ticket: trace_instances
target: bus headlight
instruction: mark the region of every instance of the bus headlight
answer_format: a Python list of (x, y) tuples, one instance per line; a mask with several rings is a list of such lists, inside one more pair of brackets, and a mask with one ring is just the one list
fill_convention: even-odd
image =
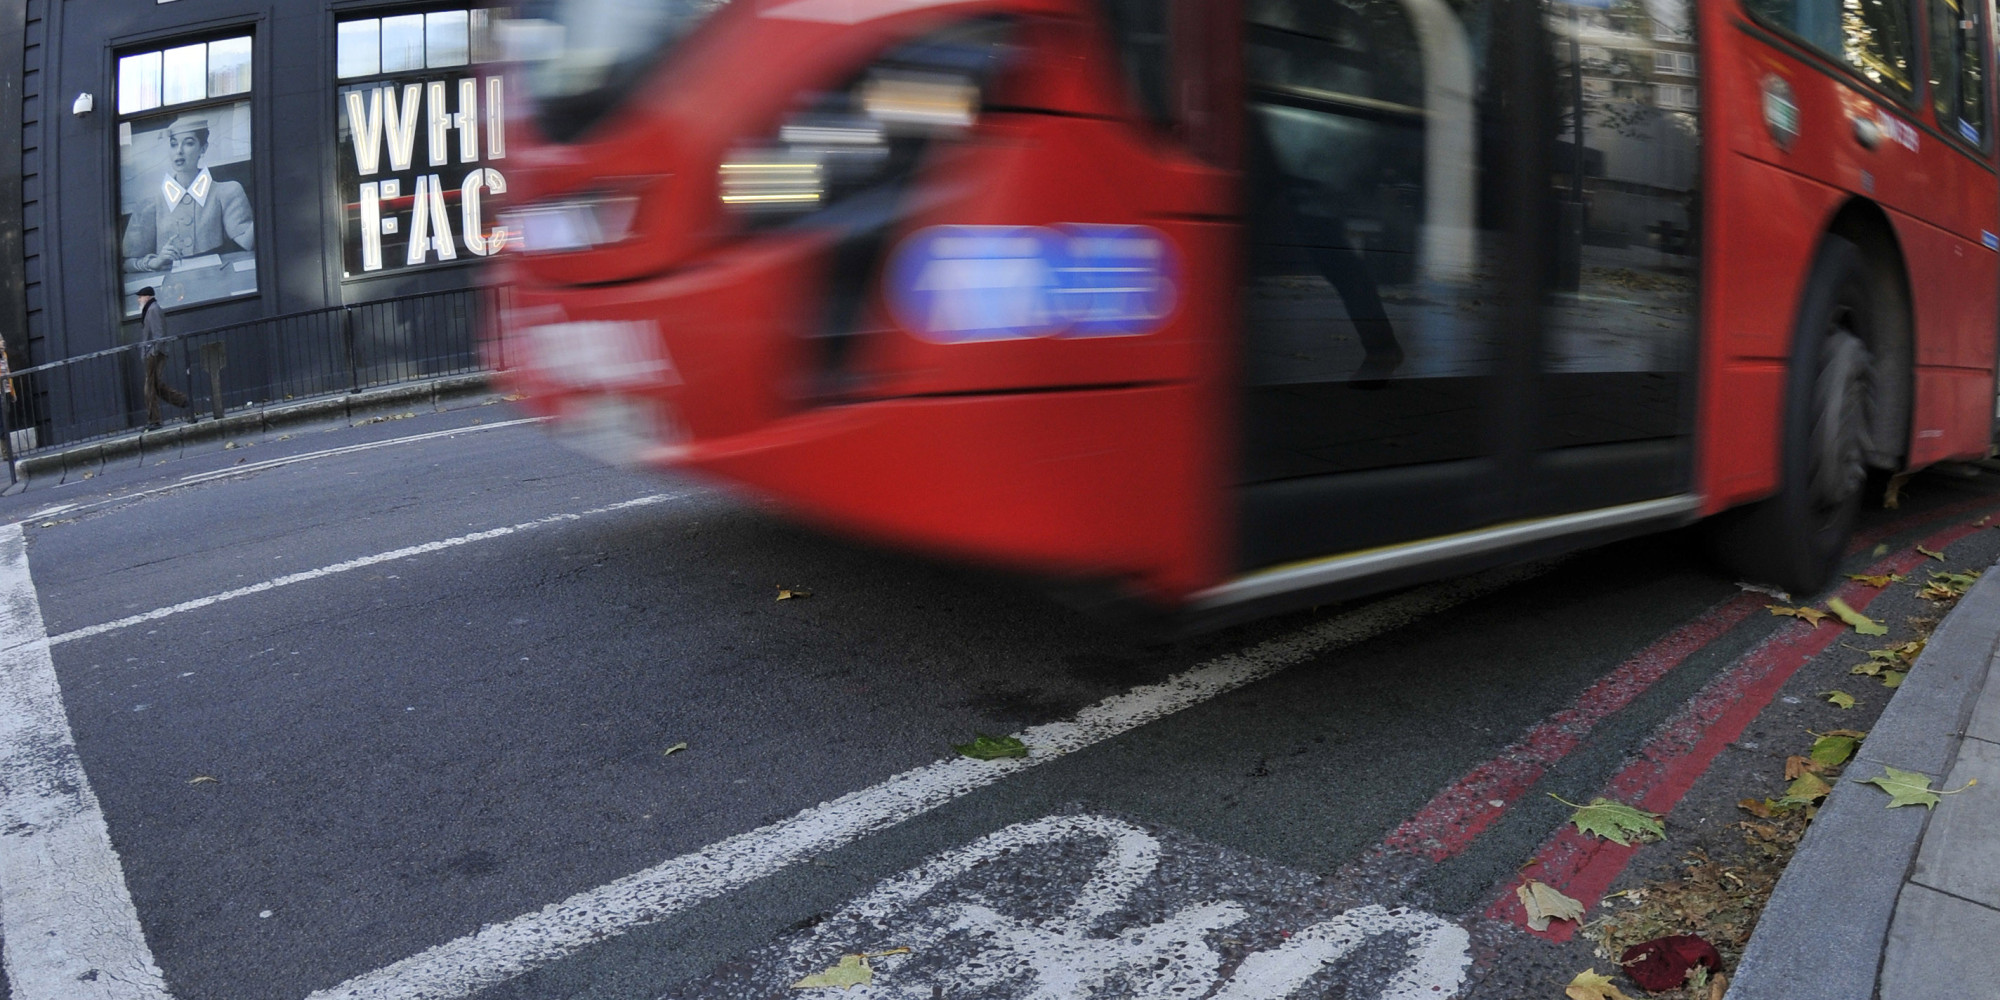
[(731, 211), (746, 215), (793, 217), (823, 209), (860, 192), (891, 184), (912, 170), (923, 147), (931, 140), (961, 135), (975, 124), (981, 105), (982, 84), (1005, 57), (1008, 22), (983, 19), (958, 24), (897, 47), (863, 71), (851, 85), (839, 91), (811, 95), (778, 127), (776, 135), (737, 147), (718, 167), (718, 198)]

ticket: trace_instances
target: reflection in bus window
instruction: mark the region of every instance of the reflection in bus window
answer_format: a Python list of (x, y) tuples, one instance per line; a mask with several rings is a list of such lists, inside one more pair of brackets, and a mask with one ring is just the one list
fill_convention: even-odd
[(1930, 82), (1937, 123), (1944, 130), (1976, 145), (1983, 142), (1984, 129), (1985, 61), (1980, 3), (1957, 0), (1930, 0)]
[(1746, 7), (1755, 15), (1795, 35), (1836, 59), (1842, 60), (1875, 85), (1906, 95), (1911, 93), (1914, 46), (1912, 36), (1912, 9), (1906, 0), (1745, 0)]
[(1681, 431), (1696, 310), (1695, 269), (1698, 167), (1698, 95), (1694, 69), (1693, 5), (1687, 0), (1619, 0), (1604, 8), (1552, 5), (1549, 13), (1563, 106), (1553, 162), (1559, 229), (1555, 287), (1543, 351), (1546, 393), (1537, 445), (1546, 448), (1667, 438)]

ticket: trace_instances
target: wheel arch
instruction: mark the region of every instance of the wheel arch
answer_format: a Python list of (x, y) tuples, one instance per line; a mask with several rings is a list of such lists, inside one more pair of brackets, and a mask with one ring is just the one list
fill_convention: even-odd
[(1848, 200), (1832, 217), (1825, 235), (1841, 237), (1857, 246), (1867, 263), (1876, 284), (1876, 301), (1881, 303), (1868, 347), (1874, 359), (1873, 397), (1871, 401), (1867, 459), (1870, 466), (1883, 471), (1901, 471), (1909, 454), (1914, 378), (1914, 312), (1906, 259), (1889, 216), (1878, 203), (1859, 197)]

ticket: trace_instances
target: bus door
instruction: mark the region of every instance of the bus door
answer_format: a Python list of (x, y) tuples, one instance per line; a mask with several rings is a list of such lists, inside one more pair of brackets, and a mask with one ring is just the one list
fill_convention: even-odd
[[(1688, 489), (1686, 378), (1695, 317), (1692, 30), (1685, 0), (1584, 9), (1496, 0), (1244, 0), (1245, 331), (1242, 362), (1238, 569), (1247, 570), (1543, 517), (1674, 496)], [(1670, 50), (1687, 53), (1684, 108), (1663, 109), (1653, 87), (1656, 21), (1683, 26)]]

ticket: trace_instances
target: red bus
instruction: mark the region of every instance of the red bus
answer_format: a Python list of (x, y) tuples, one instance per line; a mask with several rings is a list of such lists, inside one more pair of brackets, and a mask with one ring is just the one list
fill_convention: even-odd
[(1228, 616), (1410, 582), (1706, 518), (1730, 568), (1808, 594), (1831, 578), (1869, 477), (1987, 453), (1993, 437), (2000, 252), (1987, 0), (658, 0), (537, 0), (511, 22), (527, 147), (511, 150), (510, 247), (494, 273), (512, 292), (488, 348), (531, 407), (608, 458), (688, 469), (784, 502), (802, 518), (890, 543), (1108, 585), (1169, 607)]

